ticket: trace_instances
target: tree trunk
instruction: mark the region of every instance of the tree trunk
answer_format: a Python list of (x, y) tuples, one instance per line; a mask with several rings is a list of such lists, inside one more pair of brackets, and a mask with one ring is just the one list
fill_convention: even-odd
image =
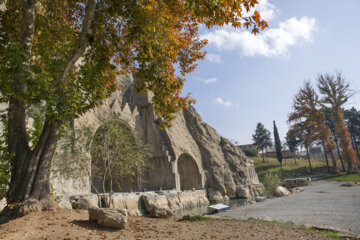
[(293, 152), (294, 163), (296, 164), (296, 154)]
[(327, 151), (326, 147), (325, 146), (324, 141), (322, 141), (322, 144), (324, 151), (325, 160), (327, 168), (327, 170), (330, 174), (330, 169), (328, 160)]
[(340, 152), (337, 139), (336, 138), (334, 131), (333, 134), (335, 142), (338, 155), (342, 166), (343, 172), (344, 172), (346, 171), (345, 166), (343, 162), (342, 157), (340, 153)]
[[(31, 151), (28, 147), (22, 148), (23, 144), (19, 143), (19, 145), (15, 147), (14, 156), (12, 160), (12, 167), (10, 183), (6, 198), (8, 204), (12, 204), (15, 208), (6, 207), (0, 215), (0, 223), (3, 223), (32, 211), (36, 211), (52, 209), (56, 208), (56, 202), (51, 198), (50, 187), (50, 180), (51, 162), (55, 151), (61, 125), (61, 121), (54, 124), (52, 124), (45, 122), (39, 141), (34, 150)], [(9, 140), (14, 138), (9, 135)], [(9, 150), (10, 148), (11, 144), (9, 144)], [(11, 125), (9, 120), (9, 126)]]
[(53, 124), (45, 122), (42, 134), (36, 147), (33, 151), (16, 148), (15, 157), (14, 156), (9, 189), (7, 196), (8, 203), (12, 203), (23, 202), (28, 199), (32, 198), (40, 201), (50, 195), (50, 179), (51, 161), (55, 151), (61, 125), (61, 121)]
[(309, 165), (309, 169), (311, 175), (313, 171), (312, 170), (311, 161), (308, 148), (306, 146), (305, 150), (306, 149), (307, 156)]
[(357, 155), (358, 161), (360, 164), (360, 157), (359, 150), (356, 140), (357, 138), (355, 134), (352, 136), (352, 139), (353, 145)]
[(262, 163), (265, 163), (264, 150), (262, 150), (262, 159), (263, 159)]

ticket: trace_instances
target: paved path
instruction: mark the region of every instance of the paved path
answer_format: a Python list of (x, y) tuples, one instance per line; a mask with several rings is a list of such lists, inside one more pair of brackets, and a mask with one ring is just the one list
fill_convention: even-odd
[(285, 222), (293, 222), (296, 224), (302, 224), (306, 226), (312, 226), (323, 227), (343, 231), (351, 232), (360, 236), (360, 187), (340, 187), (341, 183), (337, 182), (329, 182), (321, 180), (313, 182), (312, 186), (304, 187), (305, 191), (300, 193), (290, 195), (290, 196), (271, 199), (258, 203), (232, 209), (225, 212), (218, 213), (217, 216), (222, 217), (227, 217), (244, 219), (251, 218), (260, 218), (268, 220), (275, 220)]

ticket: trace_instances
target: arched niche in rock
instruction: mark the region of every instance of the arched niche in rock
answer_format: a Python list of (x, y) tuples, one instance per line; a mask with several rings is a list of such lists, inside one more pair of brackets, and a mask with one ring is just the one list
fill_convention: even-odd
[[(99, 151), (103, 151), (106, 153), (107, 149), (112, 152), (112, 147), (114, 146), (114, 142), (118, 141), (121, 142), (125, 140), (130, 143), (136, 144), (136, 137), (134, 132), (130, 125), (125, 121), (121, 119), (113, 119), (107, 121), (100, 126), (96, 131), (94, 135), (94, 140), (91, 149), (91, 170), (92, 182), (94, 186), (91, 190), (92, 192), (96, 192), (94, 188), (95, 187), (98, 192), (103, 192), (103, 183), (105, 186), (105, 192), (109, 192), (110, 187), (110, 180), (108, 172), (105, 178), (106, 161), (106, 154), (103, 153), (99, 154)], [(113, 172), (112, 181), (112, 192), (127, 192), (131, 190), (135, 191), (139, 189), (139, 176), (134, 168), (135, 174), (120, 174), (122, 169), (117, 166), (112, 168)], [(111, 126), (119, 129), (119, 134), (114, 138), (107, 138), (107, 132)], [(115, 148), (120, 149), (119, 152), (123, 151), (127, 150), (120, 147)], [(116, 159), (107, 158), (111, 160), (116, 161)], [(115, 138), (117, 138), (124, 138), (121, 140)], [(93, 150), (97, 148), (97, 152)], [(119, 153), (118, 156), (122, 156)], [(105, 157), (99, 157), (104, 155)]]
[(183, 190), (201, 189), (202, 187), (202, 180), (198, 165), (192, 156), (186, 153), (184, 153), (179, 156), (177, 166), (178, 172), (180, 179), (180, 189)]

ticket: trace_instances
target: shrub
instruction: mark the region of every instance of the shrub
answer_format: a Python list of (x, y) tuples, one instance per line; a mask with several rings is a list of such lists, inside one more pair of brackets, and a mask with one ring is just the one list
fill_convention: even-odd
[(279, 173), (277, 172), (269, 172), (265, 174), (265, 175), (262, 182), (265, 188), (266, 194), (269, 198), (270, 197), (274, 196), (277, 185), (278, 187), (281, 183), (281, 178)]

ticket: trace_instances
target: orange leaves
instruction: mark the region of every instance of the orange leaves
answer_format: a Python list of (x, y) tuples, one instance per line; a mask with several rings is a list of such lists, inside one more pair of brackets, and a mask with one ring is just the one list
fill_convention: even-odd
[(256, 9), (254, 12), (254, 16), (253, 14), (252, 18), (256, 23), (260, 23), (260, 18), (261, 20), (260, 14)]

